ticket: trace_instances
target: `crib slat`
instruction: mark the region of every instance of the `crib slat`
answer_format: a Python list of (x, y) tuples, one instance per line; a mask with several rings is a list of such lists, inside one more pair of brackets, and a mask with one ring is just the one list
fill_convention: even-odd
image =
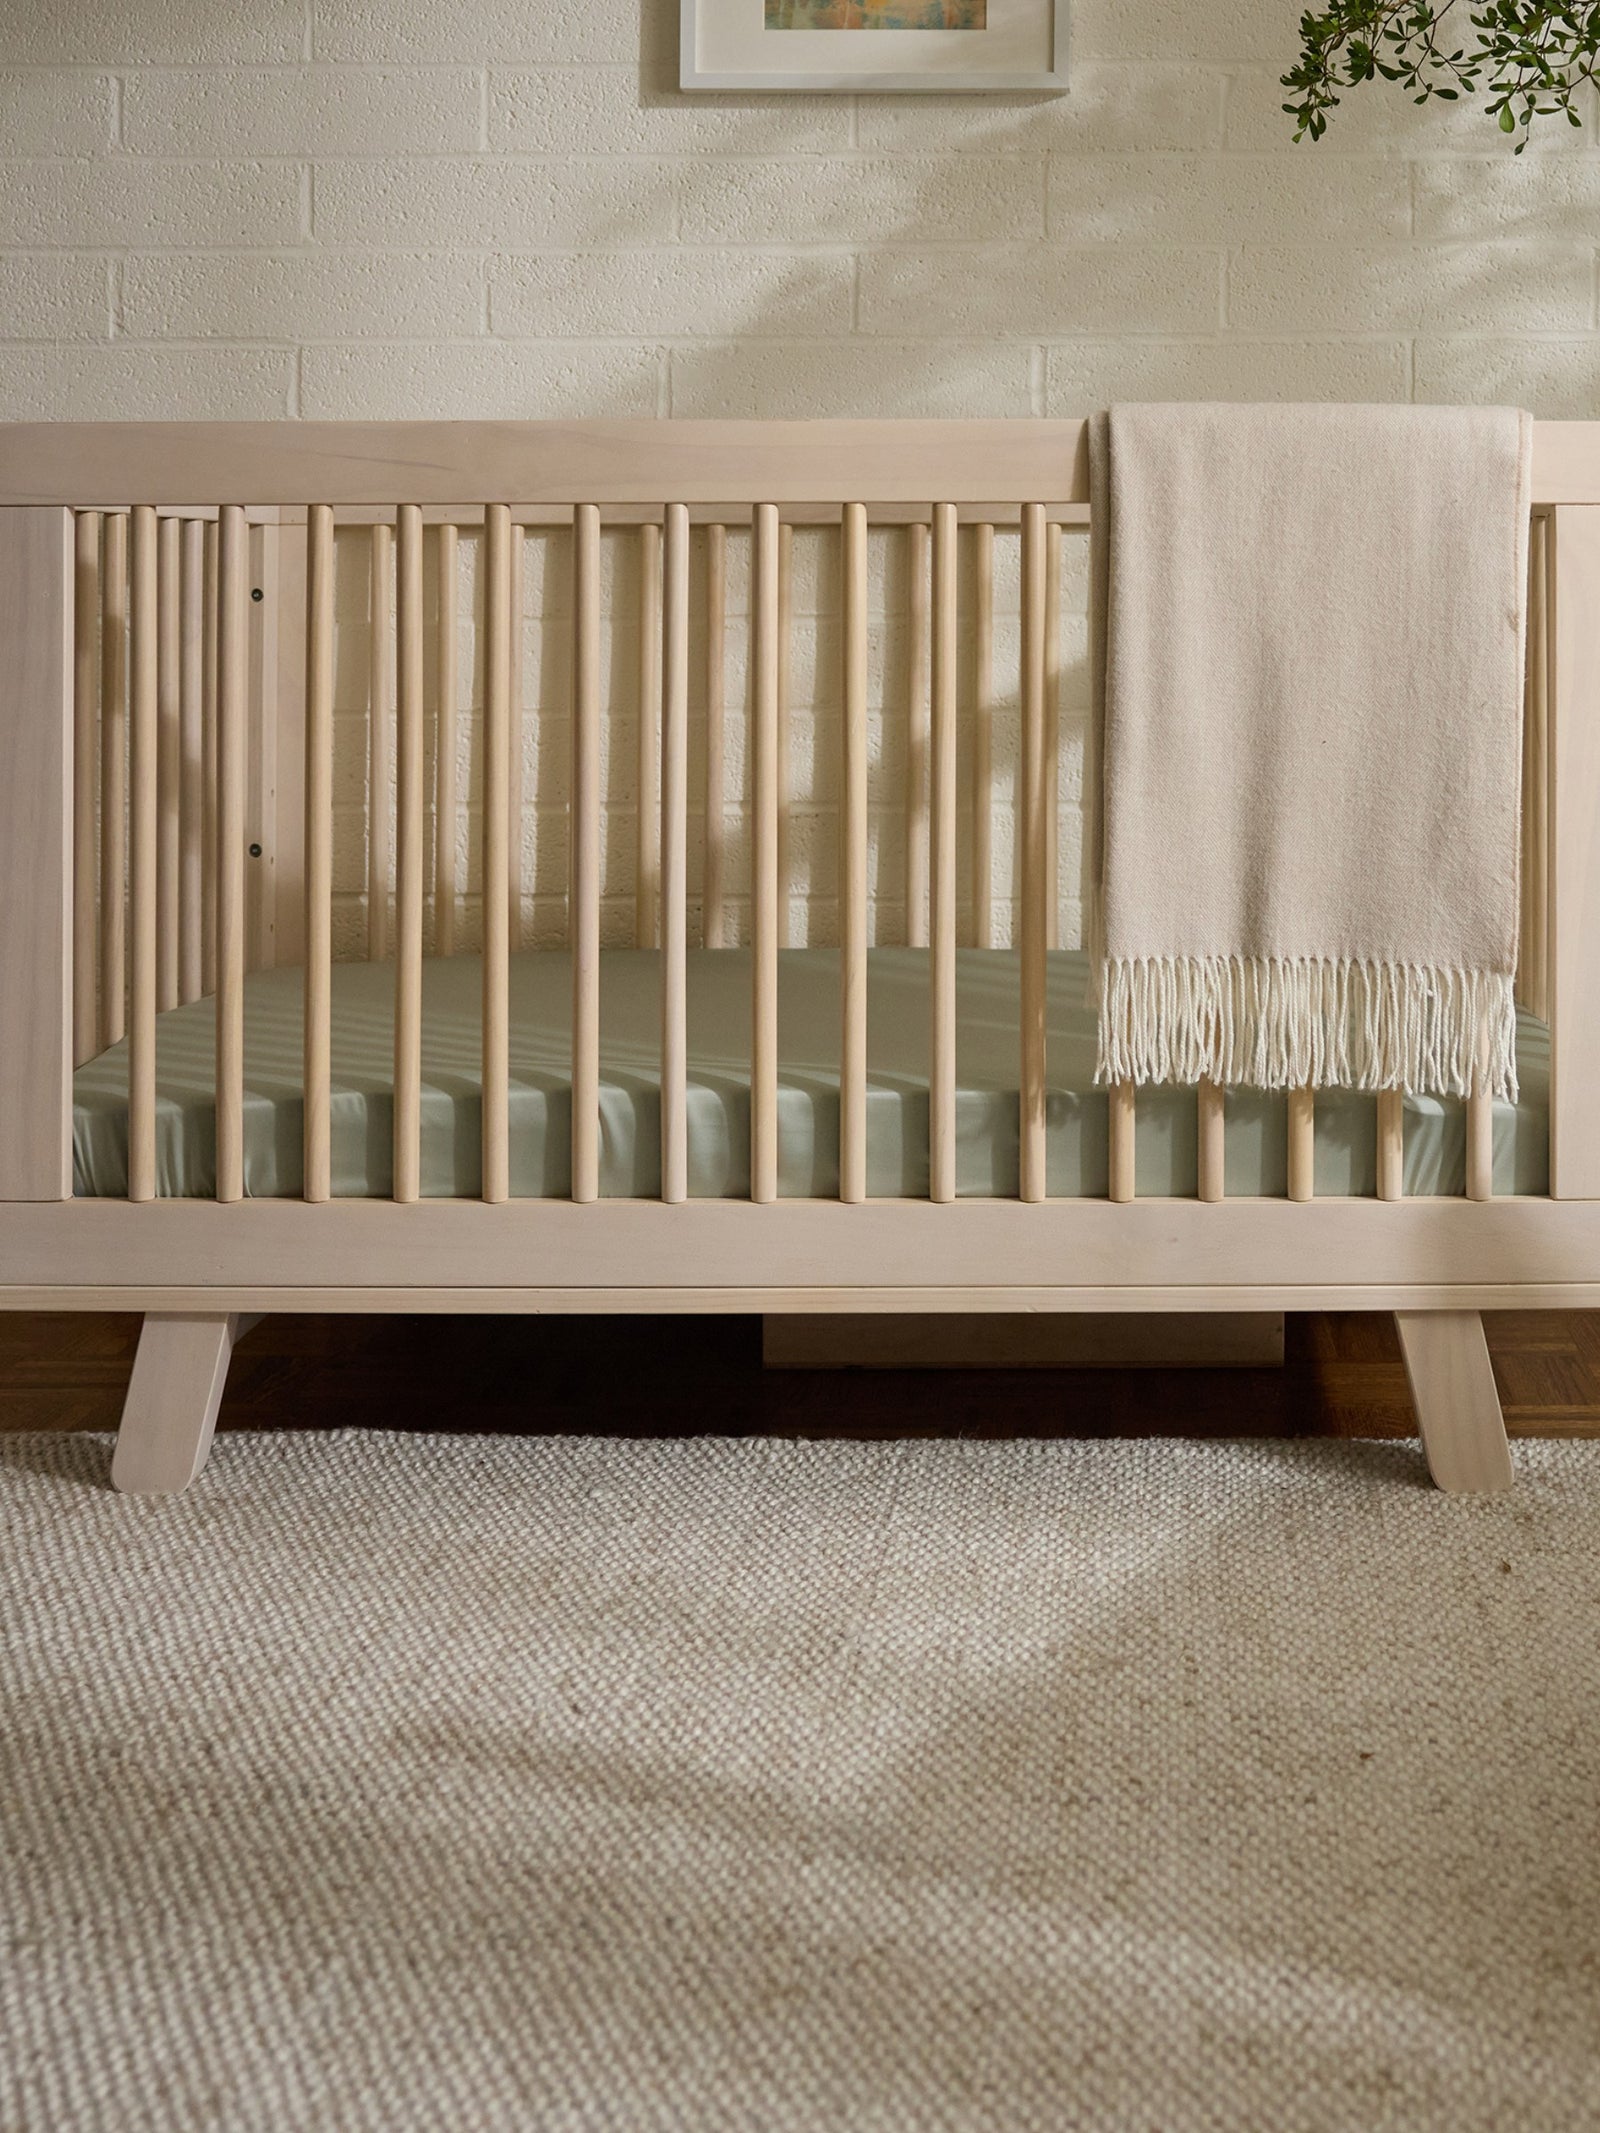
[(220, 513), (218, 563), (217, 763), (217, 906), (216, 1197), (222, 1203), (242, 1200), (244, 1190), (243, 1111), (245, 936), (244, 842), (247, 765), (248, 614), (247, 585), (249, 534), (243, 507), (228, 504)]
[(687, 1198), (688, 1176), (686, 1101), (687, 1011), (686, 992), (689, 568), (689, 521), (686, 507), (675, 503), (666, 509), (664, 548), (663, 708), (661, 774), (662, 1077), (661, 1082), (662, 1200), (678, 1204)]
[(754, 511), (751, 584), (752, 748), (752, 943), (751, 1199), (769, 1204), (777, 1198), (778, 955), (777, 817), (778, 813), (778, 606), (779, 602), (778, 515), (774, 504), (758, 504)]
[(105, 516), (102, 549), (100, 816), (100, 1037), (103, 1047), (120, 1041), (125, 1032), (125, 944), (126, 904), (128, 516), (119, 512)]
[(491, 504), (485, 512), (485, 714), (482, 834), (483, 1015), (482, 1054), (482, 1198), (487, 1202), (502, 1203), (509, 1198), (508, 1083), (509, 1078), (508, 861), (509, 820), (511, 601), (510, 522), (508, 506)]
[(215, 994), (218, 970), (216, 889), (217, 875), (217, 700), (220, 568), (219, 561), (220, 526), (218, 520), (210, 520), (205, 526), (203, 568), (202, 689), (202, 806), (201, 829), (202, 877), (202, 994)]
[(855, 1204), (866, 1199), (867, 937), (867, 524), (865, 507), (858, 502), (844, 505), (842, 528), (842, 611), (843, 630), (840, 903), (841, 996), (840, 1199)]
[(994, 526), (982, 521), (974, 528), (975, 568), (972, 831), (973, 902), (973, 937), (976, 947), (987, 949), (995, 947), (992, 888), (992, 779)]
[(1377, 1158), (1377, 1198), (1386, 1201), (1397, 1201), (1403, 1197), (1403, 1119), (1404, 1095), (1397, 1089), (1379, 1091), (1376, 1100)]
[(600, 852), (600, 551), (598, 507), (580, 504), (574, 514), (574, 612), (571, 811), (572, 829), (571, 948), (573, 989), (571, 1194), (574, 1202), (589, 1204), (599, 1197)]
[(181, 769), (181, 629), (180, 612), (182, 529), (180, 520), (170, 515), (159, 520), (157, 544), (157, 1008), (163, 1012), (179, 1004), (179, 816)]
[(1022, 742), (1021, 871), (1021, 1199), (1040, 1202), (1046, 1195), (1045, 1094), (1045, 1018), (1047, 867), (1048, 862), (1046, 733), (1047, 615), (1046, 571), (1048, 548), (1043, 506), (1032, 504), (1022, 507), (1022, 644), (1021, 689)]
[(97, 1048), (97, 917), (95, 901), (98, 830), (96, 779), (99, 723), (100, 647), (99, 643), (102, 516), (97, 512), (79, 512), (75, 522), (74, 603), (73, 911), (73, 1054), (75, 1066), (92, 1057)]
[(420, 1197), (420, 1117), (424, 849), (423, 644), (423, 533), (420, 508), (406, 503), (397, 512), (397, 728), (396, 959), (393, 1148), (393, 1198), (398, 1202), (413, 1203)]
[(947, 1205), (954, 1200), (956, 1187), (956, 791), (957, 646), (958, 642), (957, 518), (954, 505), (937, 503), (933, 508), (932, 537), (929, 785), (931, 846), (929, 890), (930, 978), (930, 1112), (929, 1189), (931, 1201)]
[(661, 817), (659, 793), (661, 754), (661, 707), (663, 667), (662, 566), (662, 529), (650, 521), (639, 527), (640, 604), (638, 657), (639, 678), (636, 782), (637, 822), (635, 939), (640, 948), (654, 948), (658, 942), (661, 890)]
[(726, 624), (726, 528), (714, 522), (706, 527), (706, 666), (705, 683), (707, 731), (702, 896), (702, 942), (706, 948), (721, 948), (725, 940), (725, 702)]
[(1469, 1200), (1483, 1202), (1493, 1198), (1493, 1100), (1486, 1089), (1488, 1058), (1485, 1037), (1477, 1083), (1466, 1102), (1466, 1196)]
[(434, 882), (435, 949), (444, 958), (455, 952), (457, 905), (457, 626), (458, 529), (453, 522), (438, 527), (436, 556), (438, 621), (435, 666), (436, 720)]
[(1287, 1172), (1287, 1198), (1293, 1202), (1310, 1202), (1314, 1196), (1314, 1091), (1308, 1087), (1288, 1091), (1287, 1114), (1288, 1155)]
[(793, 541), (792, 526), (780, 520), (778, 532), (777, 653), (777, 809), (776, 834), (778, 894), (778, 946), (785, 949), (792, 943), (791, 802), (791, 694)]
[(1493, 1102), (1488, 1096), (1475, 1092), (1466, 1101), (1466, 1197), (1471, 1201), (1484, 1202), (1493, 1199)]
[(909, 946), (923, 949), (929, 944), (930, 788), (929, 750), (930, 740), (930, 642), (929, 527), (916, 521), (907, 528), (908, 593), (906, 622), (908, 627), (906, 733), (906, 939)]
[(1059, 949), (1059, 769), (1060, 739), (1062, 526), (1052, 521), (1047, 528), (1045, 647), (1045, 795), (1046, 829), (1045, 876), (1047, 891), (1045, 942), (1048, 951)]
[(1135, 1086), (1131, 1081), (1112, 1085), (1108, 1090), (1108, 1200), (1118, 1204), (1130, 1204), (1136, 1197), (1136, 1105)]
[(1198, 1197), (1202, 1202), (1213, 1203), (1222, 1201), (1225, 1196), (1225, 1118), (1223, 1090), (1213, 1082), (1203, 1079), (1197, 1089), (1197, 1157)]
[(156, 1193), (155, 1090), (158, 966), (159, 711), (158, 524), (151, 506), (135, 506), (131, 522), (130, 741), (130, 951), (128, 1200), (151, 1201)]
[(303, 1080), (304, 1100), (304, 1198), (322, 1204), (330, 1198), (331, 948), (334, 546), (333, 512), (329, 506), (315, 505), (308, 510), (307, 551), (307, 643), (304, 801), (305, 929), (306, 941)]
[(510, 603), (508, 777), (510, 816), (507, 859), (508, 939), (511, 953), (521, 948), (524, 934), (525, 720), (524, 673), (525, 597), (525, 528), (514, 520), (510, 534)]
[(1522, 911), (1518, 980), (1518, 996), (1532, 1015), (1548, 1021), (1549, 786), (1548, 519), (1537, 515), (1530, 525), (1529, 592), (1524, 713)]
[(180, 596), (181, 657), (179, 719), (180, 772), (178, 805), (179, 827), (179, 996), (186, 1003), (200, 998), (203, 990), (202, 960), (203, 836), (204, 559), (205, 523), (195, 518), (183, 521)]
[(391, 723), (393, 702), (392, 526), (383, 520), (373, 525), (370, 535), (367, 883), (367, 943), (369, 960), (383, 960), (387, 957), (391, 858), (390, 811)]

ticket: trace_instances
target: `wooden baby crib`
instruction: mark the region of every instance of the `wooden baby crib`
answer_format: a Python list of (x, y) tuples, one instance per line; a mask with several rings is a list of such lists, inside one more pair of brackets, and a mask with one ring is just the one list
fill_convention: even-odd
[[(125, 1489), (181, 1488), (202, 1465), (240, 1318), (273, 1310), (690, 1311), (833, 1314), (1394, 1311), (1433, 1475), (1446, 1488), (1504, 1487), (1511, 1475), (1480, 1311), (1600, 1304), (1600, 705), (1600, 424), (1538, 426), (1525, 738), (1521, 997), (1536, 1101), (1513, 1116), (1400, 1098), (1091, 1089), (1061, 924), (1061, 590), (1089, 505), (1082, 422), (8, 425), (0, 439), (0, 1293), (8, 1309), (141, 1310), (145, 1323), (112, 1473)], [(818, 656), (837, 692), (806, 721), (822, 795), (803, 823), (792, 786), (795, 543), (804, 541), (833, 594)], [(1015, 696), (996, 686), (996, 553), (1016, 561)], [(824, 944), (790, 947), (799, 844), (811, 888), (826, 880)], [(534, 544), (562, 584), (542, 608), (530, 693), (523, 576)], [(1015, 735), (1014, 859), (993, 802), (1003, 710)], [(529, 695), (546, 720), (527, 763)], [(747, 623), (728, 588), (747, 569)]]

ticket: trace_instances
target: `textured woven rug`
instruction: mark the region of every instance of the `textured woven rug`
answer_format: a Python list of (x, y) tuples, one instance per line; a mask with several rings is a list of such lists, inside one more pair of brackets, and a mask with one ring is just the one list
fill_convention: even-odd
[(1600, 2123), (1600, 1445), (1521, 1444), (1512, 1498), (1445, 1500), (1407, 1444), (610, 1442), (356, 1435), (225, 1436), (188, 1497), (145, 1503), (111, 1495), (104, 1438), (0, 1439), (0, 2124), (8, 2133), (214, 2129), (908, 2129), (1268, 2129), (1268, 2133), (1589, 2129)]

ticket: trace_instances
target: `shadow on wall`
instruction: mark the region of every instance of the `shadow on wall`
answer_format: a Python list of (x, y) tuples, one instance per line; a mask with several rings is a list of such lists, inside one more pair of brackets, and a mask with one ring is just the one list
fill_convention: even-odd
[[(664, 412), (680, 415), (1075, 415), (1115, 399), (1515, 401), (1550, 416), (1591, 417), (1600, 406), (1600, 346), (1592, 238), (1600, 175), (1595, 97), (1583, 97), (1584, 131), (1546, 125), (1520, 162), (1482, 111), (1436, 103), (1420, 109), (1396, 86), (1377, 82), (1348, 97), (1325, 144), (1295, 146), (1278, 79), (1297, 46), (1288, 17), (1248, 22), (1249, 69), (1239, 67), (1237, 15), (1214, 9), (1215, 47), (1227, 66), (1075, 61), (1069, 94), (853, 97), (852, 149), (875, 157), (847, 195), (825, 157), (777, 159), (750, 182), (792, 252), (728, 341), (678, 341), (665, 348)], [(678, 91), (675, 0), (642, 0), (638, 110), (748, 119), (752, 155), (777, 108), (836, 100), (688, 95)], [(679, 241), (736, 240), (755, 209), (697, 194)], [(850, 276), (851, 328), (843, 341), (805, 328), (832, 273)], [(1080, 0), (1074, 34), (1102, 11)]]

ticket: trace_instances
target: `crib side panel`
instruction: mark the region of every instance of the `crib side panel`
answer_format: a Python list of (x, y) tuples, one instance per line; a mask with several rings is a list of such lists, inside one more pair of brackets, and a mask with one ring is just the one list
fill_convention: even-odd
[(0, 1200), (61, 1200), (71, 1193), (70, 1092), (72, 1065), (72, 892), (71, 777), (73, 738), (74, 521), (69, 510), (49, 508), (0, 510)]

